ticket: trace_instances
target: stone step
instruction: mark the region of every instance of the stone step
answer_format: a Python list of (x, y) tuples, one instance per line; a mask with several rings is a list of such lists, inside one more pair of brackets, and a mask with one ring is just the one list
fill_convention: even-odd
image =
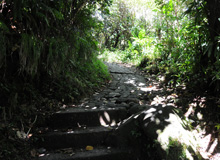
[(48, 150), (58, 149), (63, 148), (70, 148), (68, 147), (77, 148), (83, 148), (88, 145), (91, 146), (100, 146), (104, 144), (106, 144), (106, 140), (113, 130), (111, 127), (106, 127), (101, 126), (97, 127), (91, 127), (84, 129), (79, 129), (69, 130), (65, 132), (57, 131), (55, 131), (38, 135), (37, 137), (38, 141), (37, 143), (38, 143), (39, 148), (42, 147), (47, 149)]
[(70, 128), (81, 127), (102, 126), (113, 126), (117, 123), (126, 118), (127, 118), (127, 111), (126, 109), (122, 107), (117, 107), (119, 108), (98, 108), (94, 109), (76, 108), (71, 108), (61, 111), (57, 112), (50, 117), (48, 126), (54, 128)]
[(49, 153), (40, 155), (40, 157), (36, 159), (39, 160), (139, 160), (139, 158), (135, 156), (133, 151), (130, 149), (109, 148), (108, 148), (94, 148), (93, 150), (89, 151), (83, 150), (71, 152), (67, 154), (63, 153)]

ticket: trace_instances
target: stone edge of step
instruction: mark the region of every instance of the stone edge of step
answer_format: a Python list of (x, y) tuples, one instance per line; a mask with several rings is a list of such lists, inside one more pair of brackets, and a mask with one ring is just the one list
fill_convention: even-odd
[(113, 108), (109, 108), (105, 107), (107, 108), (87, 108), (89, 109), (85, 108), (67, 108), (66, 110), (62, 110), (58, 111), (55, 113), (53, 114), (62, 114), (71, 113), (69, 114), (73, 113), (77, 113), (92, 112), (96, 112), (111, 111), (117, 111), (126, 110), (126, 108), (122, 107)]
[(47, 153), (40, 155), (41, 156), (35, 159), (36, 160), (73, 160), (88, 159), (86, 158), (93, 159), (98, 157), (113, 156), (119, 154), (120, 154), (123, 156), (124, 153), (127, 156), (129, 156), (133, 154), (133, 152), (131, 148), (114, 148), (108, 147), (104, 148), (105, 147), (101, 148), (95, 148), (92, 150), (88, 151), (84, 149), (75, 151), (72, 152), (74, 153), (68, 153), (70, 154), (64, 153)]
[(57, 129), (56, 131), (56, 129), (53, 131), (47, 132), (42, 134), (38, 134), (43, 136), (45, 135), (49, 136), (54, 135), (66, 135), (70, 134), (68, 135), (75, 134), (83, 134), (92, 133), (105, 132), (109, 132), (113, 130), (114, 128), (115, 127), (108, 126), (104, 127), (106, 126), (96, 126), (92, 127), (80, 128), (76, 128), (69, 130), (67, 128), (66, 132), (65, 130), (61, 131)]

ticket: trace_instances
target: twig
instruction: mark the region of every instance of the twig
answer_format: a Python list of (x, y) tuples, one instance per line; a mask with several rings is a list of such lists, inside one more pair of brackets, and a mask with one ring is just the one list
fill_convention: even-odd
[(26, 139), (29, 134), (31, 130), (31, 129), (36, 122), (37, 120), (37, 115), (36, 115), (34, 120), (33, 123), (31, 123), (30, 127), (27, 133), (26, 134)]

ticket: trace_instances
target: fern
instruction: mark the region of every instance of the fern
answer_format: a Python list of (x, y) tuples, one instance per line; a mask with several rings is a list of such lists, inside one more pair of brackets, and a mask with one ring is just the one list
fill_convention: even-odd
[(11, 5), (13, 2), (13, 14), (14, 20), (21, 20), (22, 18), (22, 7), (25, 7), (25, 4), (23, 2), (25, 1), (21, 0), (15, 0), (17, 1), (12, 1)]
[(9, 30), (6, 24), (2, 21), (0, 21), (0, 28), (3, 32), (8, 33), (9, 33)]
[(26, 34), (22, 34), (21, 45), (19, 55), (21, 67), (21, 70), (25, 71), (30, 74), (33, 75), (35, 75), (37, 72), (38, 67), (41, 54), (43, 46), (43, 43), (40, 41), (35, 37), (31, 35)]
[(47, 68), (48, 72), (50, 72), (55, 75), (56, 75), (65, 70), (65, 67), (68, 62), (68, 59), (66, 58), (70, 57), (71, 52), (69, 52), (69, 46), (65, 39), (53, 38), (52, 37), (49, 41), (49, 51), (47, 57)]
[(0, 31), (0, 54), (1, 52), (0, 57), (0, 68), (5, 64), (6, 54), (6, 41), (4, 35), (2, 31)]

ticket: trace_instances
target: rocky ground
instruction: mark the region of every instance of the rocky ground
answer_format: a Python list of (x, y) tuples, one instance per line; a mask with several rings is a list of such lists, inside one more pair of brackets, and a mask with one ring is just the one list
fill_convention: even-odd
[(115, 108), (120, 107), (124, 107), (128, 109), (131, 109), (132, 107), (136, 107), (147, 103), (148, 97), (147, 87), (148, 85), (145, 78), (139, 74), (137, 70), (133, 67), (125, 67), (122, 63), (121, 65), (112, 63), (106, 63), (112, 76), (112, 80), (109, 84), (105, 89), (98, 93), (96, 93), (91, 97), (88, 99), (84, 99), (80, 105), (80, 107), (91, 108), (95, 107), (96, 108), (110, 107)]

